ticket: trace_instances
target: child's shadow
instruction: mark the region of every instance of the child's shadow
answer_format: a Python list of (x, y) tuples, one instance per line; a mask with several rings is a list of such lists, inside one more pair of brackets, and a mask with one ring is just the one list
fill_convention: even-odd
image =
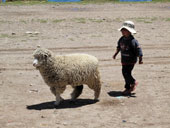
[(121, 91), (112, 91), (108, 92), (108, 95), (112, 97), (121, 97), (121, 96), (130, 98), (131, 97), (135, 98), (136, 97), (135, 94), (137, 93), (132, 93), (127, 95), (123, 95)]

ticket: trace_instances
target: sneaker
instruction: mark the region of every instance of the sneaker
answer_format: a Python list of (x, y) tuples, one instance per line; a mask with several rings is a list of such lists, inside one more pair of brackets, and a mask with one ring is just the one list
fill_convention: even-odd
[(133, 90), (134, 92), (138, 84), (138, 82), (134, 81), (136, 82), (132, 85), (131, 86), (130, 91), (132, 92)]
[(126, 89), (121, 93), (124, 95), (130, 95), (131, 93), (130, 89)]

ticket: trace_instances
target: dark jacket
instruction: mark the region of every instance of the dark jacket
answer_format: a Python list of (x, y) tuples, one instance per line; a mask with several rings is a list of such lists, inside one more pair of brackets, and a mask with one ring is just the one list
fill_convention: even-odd
[(131, 35), (132, 36), (126, 37), (123, 36), (119, 39), (117, 48), (120, 50), (121, 54), (121, 60), (122, 64), (126, 65), (127, 64), (135, 64), (137, 61), (137, 57), (142, 56), (143, 56), (142, 50), (137, 40)]

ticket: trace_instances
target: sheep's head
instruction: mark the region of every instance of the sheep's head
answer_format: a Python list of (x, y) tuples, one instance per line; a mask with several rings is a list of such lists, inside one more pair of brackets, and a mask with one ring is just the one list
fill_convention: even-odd
[(33, 54), (34, 58), (33, 65), (35, 67), (38, 69), (41, 67), (46, 65), (47, 64), (47, 60), (50, 56), (51, 58), (52, 53), (48, 50), (43, 48), (37, 48), (34, 52)]

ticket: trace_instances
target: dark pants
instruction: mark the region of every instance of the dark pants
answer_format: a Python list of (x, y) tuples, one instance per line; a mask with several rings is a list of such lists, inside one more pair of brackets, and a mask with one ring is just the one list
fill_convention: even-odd
[(130, 85), (134, 84), (135, 82), (135, 80), (132, 75), (132, 71), (134, 67), (134, 65), (122, 65), (122, 73), (125, 80), (125, 87), (126, 89), (130, 89)]

